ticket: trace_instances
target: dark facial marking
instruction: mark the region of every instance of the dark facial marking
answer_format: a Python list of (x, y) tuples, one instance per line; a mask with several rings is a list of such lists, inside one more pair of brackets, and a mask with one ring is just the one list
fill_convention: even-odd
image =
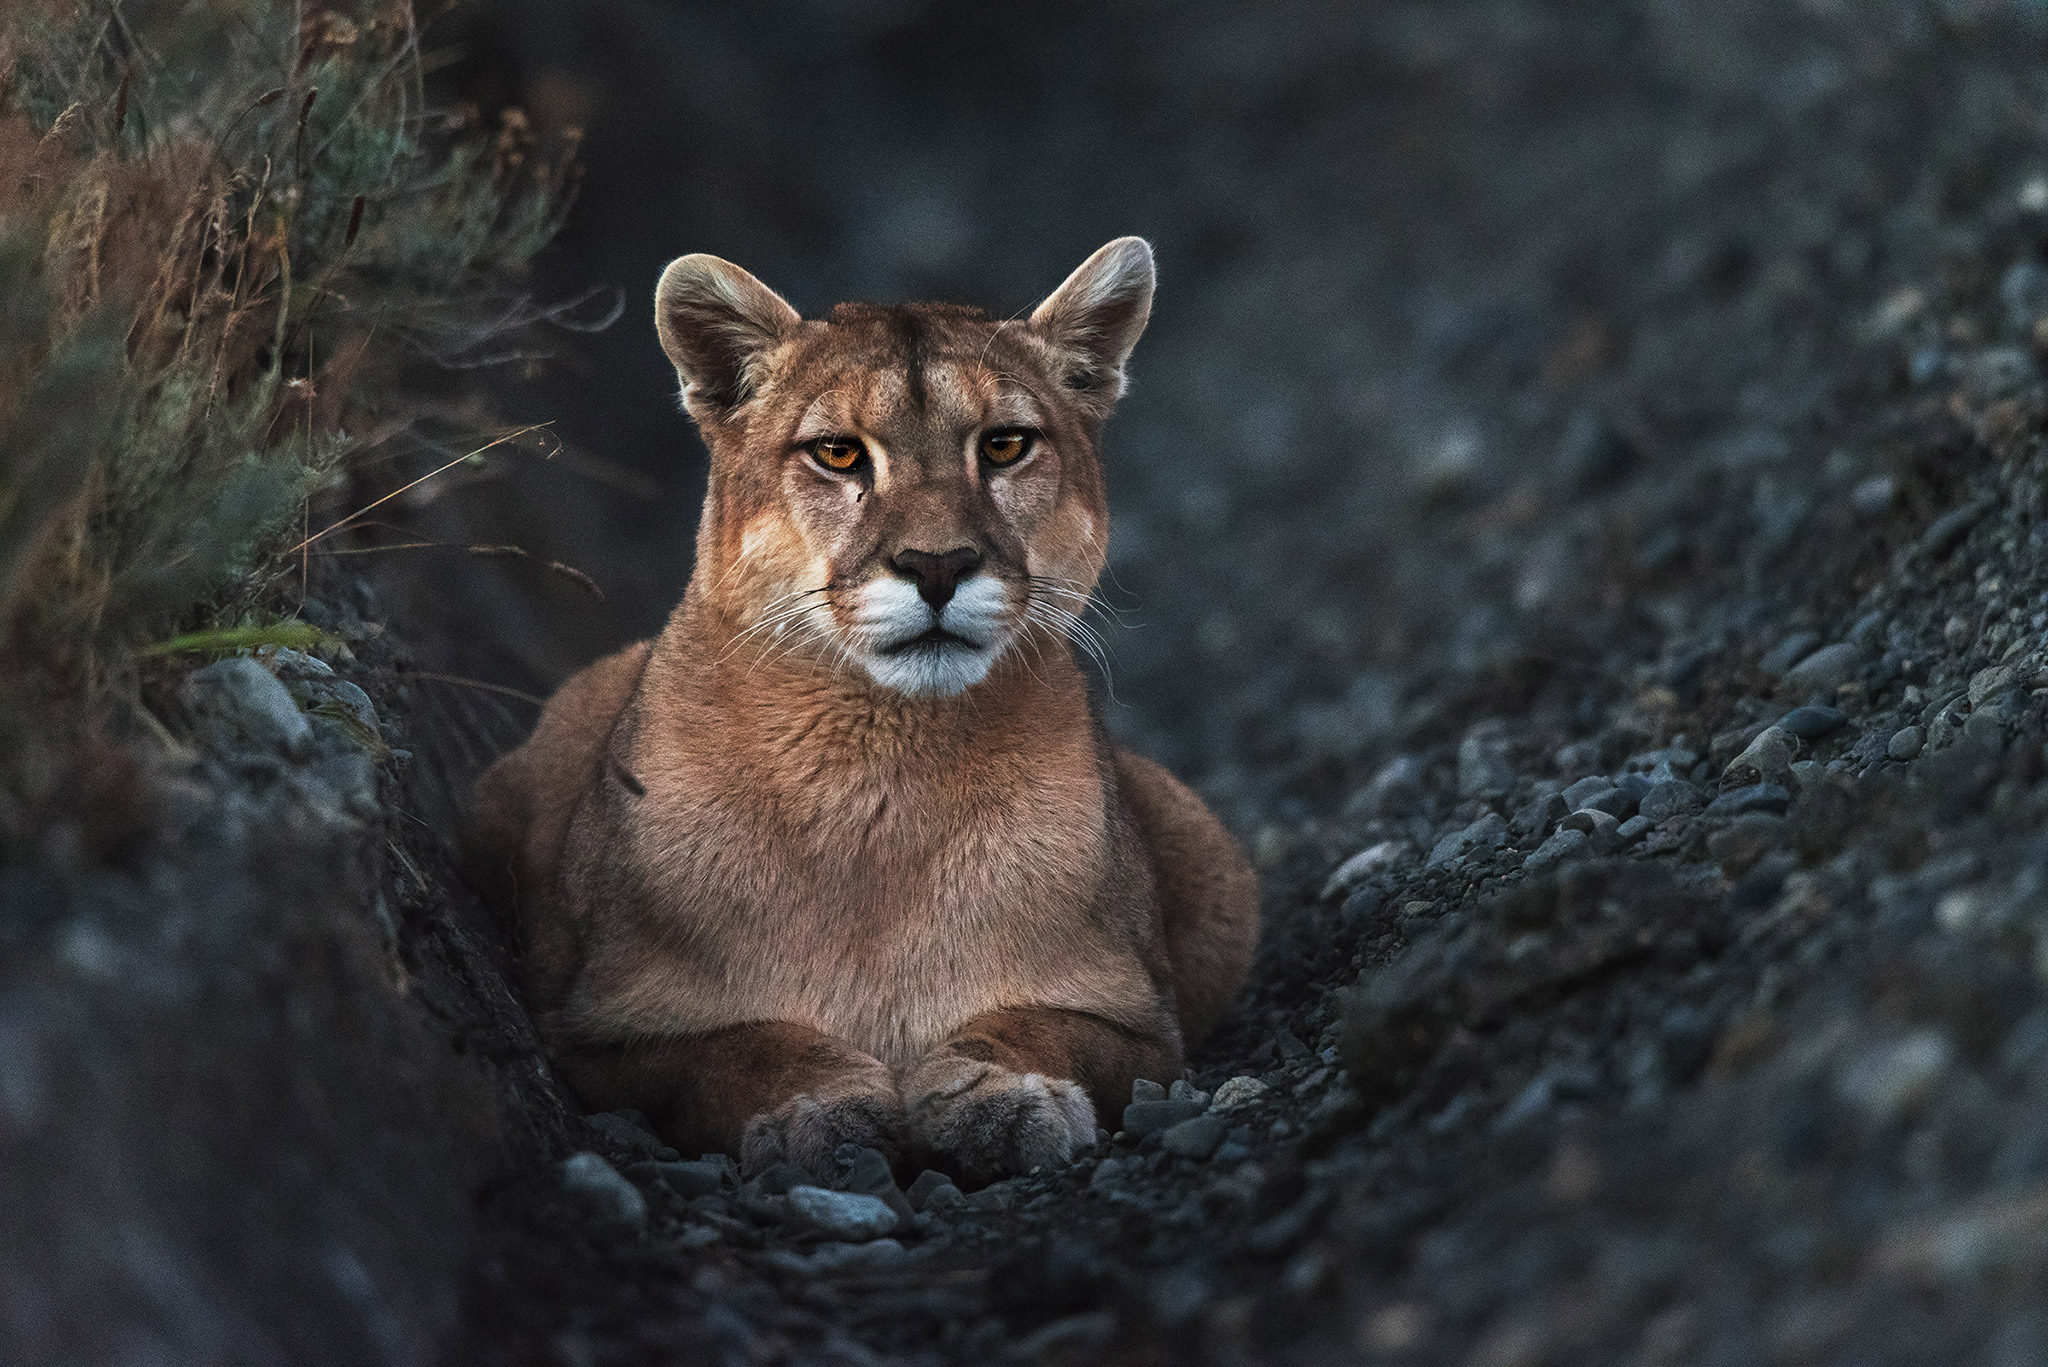
[(919, 312), (906, 308), (896, 308), (888, 311), (890, 329), (901, 353), (906, 377), (906, 395), (912, 407), (920, 413), (925, 410), (928, 400), (926, 373), (929, 345), (925, 319)]

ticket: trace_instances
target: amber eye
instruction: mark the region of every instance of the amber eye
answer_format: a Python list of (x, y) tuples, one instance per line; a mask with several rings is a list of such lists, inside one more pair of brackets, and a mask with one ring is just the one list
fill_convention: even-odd
[(815, 459), (828, 469), (839, 472), (851, 471), (867, 456), (864, 447), (856, 440), (840, 437), (825, 437), (812, 444), (812, 452)]
[(993, 465), (1006, 465), (1013, 464), (1024, 456), (1030, 448), (1032, 440), (1031, 433), (1014, 429), (991, 432), (984, 435), (981, 441), (981, 456)]

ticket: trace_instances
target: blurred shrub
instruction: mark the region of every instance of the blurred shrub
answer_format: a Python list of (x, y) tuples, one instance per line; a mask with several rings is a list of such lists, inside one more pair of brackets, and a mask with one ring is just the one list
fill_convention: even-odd
[(431, 110), (423, 86), (432, 58), (408, 0), (283, 4), (270, 0), (10, 0), (0, 13), (0, 659), (12, 677), (33, 671), (71, 693), (102, 688), (144, 639), (253, 610), (281, 583), (311, 495), (371, 452), (388, 453), (428, 420), (459, 421), (459, 386), (423, 387), (419, 375), (490, 361), (536, 314), (508, 285), (556, 228), (567, 201), (568, 149), (542, 156), (515, 112), (486, 127), (473, 112)]

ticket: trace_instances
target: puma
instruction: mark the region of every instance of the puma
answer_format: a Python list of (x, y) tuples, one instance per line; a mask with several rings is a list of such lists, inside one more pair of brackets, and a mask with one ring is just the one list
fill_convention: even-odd
[(657, 330), (712, 461), (690, 585), (661, 635), (586, 667), (552, 696), (532, 736), (479, 780), (466, 854), (484, 896), (518, 920), (530, 1005), (559, 1073), (592, 1109), (639, 1108), (676, 1147), (737, 1153), (748, 1172), (785, 1160), (826, 1175), (847, 1141), (979, 1181), (1067, 1160), (1116, 1117), (1134, 1079), (1178, 1076), (1186, 1048), (1219, 1021), (1242, 981), (1257, 934), (1256, 880), (1234, 841), (1194, 794), (1156, 765), (1107, 742), (1069, 640), (1106, 561), (1107, 511), (1097, 442), (1151, 308), (1155, 267), (1146, 242), (1125, 237), (1098, 250), (1021, 324), (950, 305), (845, 305), (810, 321), (743, 269), (706, 254), (670, 263), (656, 290)]

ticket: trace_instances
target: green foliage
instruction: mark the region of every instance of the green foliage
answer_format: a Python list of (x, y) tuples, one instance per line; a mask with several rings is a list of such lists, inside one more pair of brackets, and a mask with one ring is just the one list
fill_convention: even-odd
[(509, 283), (556, 229), (567, 201), (565, 159), (539, 157), (516, 113), (487, 128), (471, 113), (437, 114), (425, 100), (419, 28), (406, 0), (296, 7), (263, 0), (186, 0), (168, 3), (26, 0), (0, 12), (0, 299), (0, 595), (0, 653), (83, 679), (102, 674), (145, 640), (256, 608), (302, 534), (310, 497), (364, 455), (398, 444), (439, 402), (414, 379), (435, 364), (469, 364), (536, 316)]

